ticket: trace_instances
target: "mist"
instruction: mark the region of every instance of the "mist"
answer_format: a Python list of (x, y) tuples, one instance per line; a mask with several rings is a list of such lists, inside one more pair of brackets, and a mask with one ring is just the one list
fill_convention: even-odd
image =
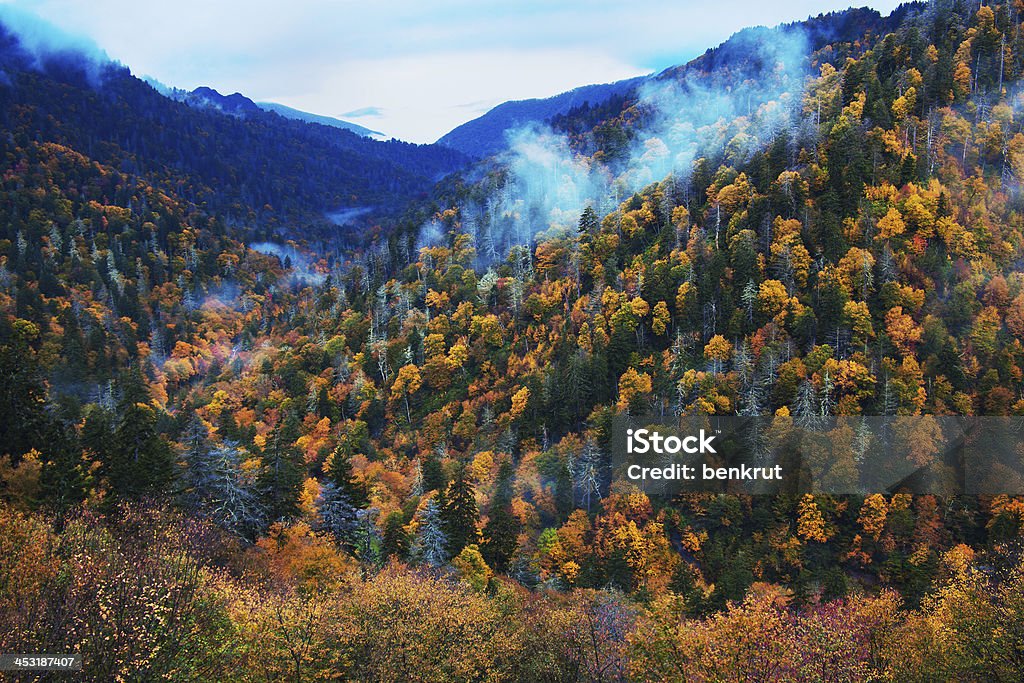
[(248, 245), (250, 249), (259, 253), (277, 257), (284, 268), (289, 269), (288, 275), (291, 284), (308, 285), (320, 285), (326, 280), (326, 274), (315, 271), (313, 262), (307, 255), (290, 245), (282, 245), (270, 242), (259, 242)]
[[(26, 67), (41, 71), (46, 70), (48, 63), (54, 60), (70, 60), (76, 62), (84, 70), (90, 81), (96, 83), (106, 67), (116, 64), (103, 49), (90, 39), (83, 36), (71, 34), (51, 24), (28, 12), (7, 4), (0, 4), (0, 37), (4, 33), (9, 33), (15, 37), (27, 62)], [(9, 59), (8, 53), (1, 56)], [(5, 45), (5, 53), (10, 49)]]
[[(595, 161), (573, 150), (567, 137), (546, 125), (529, 125), (508, 133), (509, 150), (497, 159), (501, 173), (492, 173), (485, 181), (484, 199), (471, 199), (459, 207), (463, 230), (474, 238), (480, 268), (504, 259), (512, 246), (532, 244), (538, 237), (574, 233), (582, 210), (591, 205), (601, 216), (611, 212), (635, 193), (670, 176), (683, 182), (691, 176), (695, 160), (707, 155), (735, 167), (745, 162), (781, 132), (799, 122), (799, 108), (808, 66), (809, 46), (803, 31), (796, 27), (747, 29), (688, 65), (648, 78), (637, 90), (639, 124), (632, 126), (633, 137), (624, 151), (608, 162)], [(420, 244), (436, 244), (445, 238), (443, 227), (435, 221), (421, 227)]]

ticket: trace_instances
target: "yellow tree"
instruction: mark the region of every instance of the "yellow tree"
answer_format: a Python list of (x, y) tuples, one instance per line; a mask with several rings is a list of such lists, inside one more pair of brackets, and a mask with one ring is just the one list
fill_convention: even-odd
[(640, 373), (635, 369), (631, 367), (621, 377), (619, 383), (619, 393), (618, 408), (623, 411), (632, 411), (639, 407), (641, 400), (652, 392), (652, 379), (647, 373)]
[(716, 375), (721, 372), (722, 364), (730, 358), (733, 350), (732, 345), (721, 335), (714, 335), (705, 346), (704, 353), (705, 358), (713, 363), (713, 371)]
[(408, 424), (412, 424), (409, 397), (414, 394), (422, 385), (422, 380), (418, 367), (412, 364), (408, 364), (401, 368), (392, 386), (391, 395), (392, 401), (403, 400), (407, 414)]
[(829, 538), (826, 529), (826, 523), (823, 515), (813, 495), (805, 493), (798, 506), (797, 532), (800, 537), (807, 541), (827, 542)]
[(877, 238), (883, 240), (887, 240), (902, 235), (905, 231), (906, 225), (898, 209), (891, 206), (885, 216), (878, 220), (878, 226), (879, 232)]

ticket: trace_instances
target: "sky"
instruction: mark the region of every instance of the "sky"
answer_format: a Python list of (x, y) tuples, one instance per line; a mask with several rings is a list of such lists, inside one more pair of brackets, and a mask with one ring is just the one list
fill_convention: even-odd
[[(172, 0), (0, 0), (16, 9), (29, 12), (69, 34), (84, 36), (140, 76), (148, 76), (170, 86), (191, 89), (205, 84), (227, 94), (240, 92), (254, 100), (276, 102), (308, 112), (341, 118), (410, 142), (432, 142), (448, 131), (504, 101), (549, 96), (589, 83), (603, 83), (654, 72), (697, 56), (744, 27), (794, 21), (849, 6), (851, 0), (791, 0), (777, 3), (758, 0), (441, 0)], [(873, 0), (863, 3), (887, 14), (899, 3), (893, 0)]]

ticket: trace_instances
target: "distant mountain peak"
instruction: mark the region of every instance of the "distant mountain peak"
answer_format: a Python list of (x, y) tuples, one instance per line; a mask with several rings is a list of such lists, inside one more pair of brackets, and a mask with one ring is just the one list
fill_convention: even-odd
[(282, 117), (351, 131), (361, 136), (383, 141), (390, 140), (391, 136), (339, 118), (306, 112), (274, 102), (257, 102), (257, 106), (266, 111), (276, 113)]
[(628, 93), (642, 81), (643, 76), (607, 84), (585, 85), (551, 97), (502, 102), (477, 118), (462, 124), (440, 138), (436, 143), (454, 149), (472, 157), (481, 158), (497, 153), (506, 148), (507, 143), (506, 134), (518, 127), (526, 124), (543, 122), (587, 103), (595, 105), (617, 95)]
[(276, 114), (286, 119), (317, 124), (348, 131), (360, 136), (380, 141), (388, 141), (390, 137), (380, 132), (333, 117), (310, 113), (272, 102), (256, 102), (238, 92), (226, 96), (213, 88), (206, 86), (200, 86), (191, 91), (167, 87), (152, 79), (146, 79), (153, 87), (166, 96), (185, 103), (193, 107), (210, 109), (240, 118), (246, 118), (267, 113)]
[(192, 106), (212, 108), (230, 115), (243, 117), (263, 111), (254, 101), (237, 92), (230, 95), (224, 95), (215, 89), (205, 86), (201, 86), (184, 95), (181, 99)]

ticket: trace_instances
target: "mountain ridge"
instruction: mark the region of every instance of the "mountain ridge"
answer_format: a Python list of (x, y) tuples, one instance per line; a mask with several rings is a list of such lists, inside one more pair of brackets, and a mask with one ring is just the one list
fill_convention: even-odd
[(504, 148), (504, 134), (520, 125), (542, 121), (587, 103), (596, 104), (616, 95), (625, 94), (647, 77), (641, 76), (605, 84), (593, 84), (583, 85), (551, 97), (508, 101), (501, 103), (482, 115), (458, 126), (439, 138), (436, 143), (459, 151), (468, 156), (481, 158), (492, 155)]

